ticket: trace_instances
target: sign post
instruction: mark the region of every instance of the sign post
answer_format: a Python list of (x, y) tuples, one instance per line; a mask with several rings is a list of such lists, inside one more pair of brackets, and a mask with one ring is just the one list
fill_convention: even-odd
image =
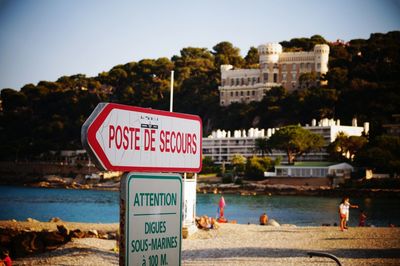
[(120, 265), (144, 265), (148, 266), (175, 265), (181, 265), (182, 214), (182, 177), (178, 174), (162, 174), (161, 172), (177, 173), (188, 172), (196, 173), (201, 171), (202, 163), (202, 122), (198, 116), (116, 104), (112, 103), (99, 103), (82, 127), (81, 134), (82, 143), (92, 160), (99, 170), (109, 170), (126, 172), (121, 180), (120, 201)]
[(135, 173), (128, 173), (123, 180), (124, 192), (121, 196), (125, 203), (125, 226), (119, 229), (124, 230), (125, 240), (125, 245), (119, 247), (125, 250), (125, 254), (124, 258), (120, 258), (120, 265), (180, 265), (181, 260), (182, 214), (182, 177), (178, 174)]

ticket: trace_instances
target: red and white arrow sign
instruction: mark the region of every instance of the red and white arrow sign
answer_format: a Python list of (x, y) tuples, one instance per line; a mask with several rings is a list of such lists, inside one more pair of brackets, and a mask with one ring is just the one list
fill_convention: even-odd
[(200, 117), (191, 115), (109, 103), (99, 103), (82, 127), (81, 135), (82, 143), (97, 166), (101, 170), (130, 171), (155, 172), (200, 172), (202, 159), (202, 123)]

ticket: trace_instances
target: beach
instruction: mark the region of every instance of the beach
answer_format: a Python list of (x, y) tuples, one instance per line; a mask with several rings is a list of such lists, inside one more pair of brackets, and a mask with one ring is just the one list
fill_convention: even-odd
[[(219, 229), (207, 230), (199, 230), (182, 241), (182, 265), (301, 265), (336, 265), (334, 261), (328, 258), (314, 257), (310, 258), (306, 252), (328, 252), (338, 257), (342, 265), (400, 265), (400, 228), (367, 227), (363, 228), (355, 227), (343, 232), (336, 227), (297, 227), (290, 225), (283, 225), (279, 227), (241, 224), (221, 224)], [(14, 259), (14, 265), (118, 265), (118, 254), (115, 250), (116, 240), (110, 240), (95, 238), (73, 238), (71, 241), (52, 251), (21, 258)], [(12, 227), (21, 229), (40, 230), (44, 229), (51, 230), (56, 227), (55, 223), (0, 221), (0, 228)], [(101, 231), (117, 230), (119, 224), (102, 224), (68, 223), (62, 222), (72, 230), (78, 228), (85, 230), (93, 229)]]

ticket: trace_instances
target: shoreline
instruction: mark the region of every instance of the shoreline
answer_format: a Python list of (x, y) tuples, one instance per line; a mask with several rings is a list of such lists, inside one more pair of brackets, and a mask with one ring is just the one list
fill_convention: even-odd
[[(219, 229), (205, 230), (199, 230), (182, 241), (182, 265), (235, 265), (248, 266), (259, 265), (333, 265), (333, 261), (326, 258), (315, 257), (310, 258), (306, 252), (328, 252), (338, 257), (342, 265), (398, 265), (400, 258), (400, 228), (365, 228), (353, 227), (343, 233), (336, 227), (305, 227), (283, 226), (277, 227), (269, 226), (234, 224), (220, 224)], [(118, 254), (114, 248), (117, 240), (110, 240), (84, 237), (86, 238), (76, 238), (52, 251), (37, 254), (13, 259), (15, 265), (118, 265)], [(12, 222), (10, 226), (24, 228), (30, 224), (29, 228), (33, 230), (47, 227), (51, 223), (31, 222)], [(74, 223), (73, 227), (67, 222), (61, 222), (74, 228), (81, 228), (90, 229), (96, 226), (97, 230), (107, 229), (110, 224), (99, 224)], [(10, 221), (0, 221), (0, 229), (6, 223), (10, 224)], [(116, 230), (117, 223), (110, 225)]]
[[(386, 189), (366, 188), (362, 189), (348, 188), (334, 188), (324, 187), (302, 186), (280, 185), (261, 185), (256, 182), (249, 182), (240, 186), (232, 183), (228, 184), (218, 184), (198, 183), (196, 189), (198, 194), (234, 194), (244, 196), (249, 196), (262, 195), (269, 196), (273, 195), (290, 196), (311, 196), (342, 197), (346, 195), (352, 195), (352, 197), (371, 197), (394, 198), (400, 198), (400, 189)], [(11, 186), (18, 187), (39, 188), (62, 189), (85, 190), (112, 191), (119, 192), (119, 182), (115, 183), (111, 186), (107, 186), (88, 184), (72, 186), (58, 183), (53, 184), (49, 183), (44, 184), (40, 182), (41, 183), (9, 183), (5, 184), (0, 182), (0, 186)]]

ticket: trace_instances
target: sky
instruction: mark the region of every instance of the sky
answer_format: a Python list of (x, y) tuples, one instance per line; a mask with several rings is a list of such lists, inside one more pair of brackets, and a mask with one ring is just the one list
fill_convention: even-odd
[(0, 88), (12, 88), (18, 90), (26, 84), (31, 83), (36, 84), (41, 80), (56, 81), (60, 76), (79, 74), (84, 74), (89, 77), (96, 76), (101, 72), (110, 70), (113, 66), (149, 58), (156, 59), (162, 57), (170, 58), (174, 55), (179, 55), (182, 48), (189, 47), (203, 47), (210, 50), (219, 42), (228, 41), (241, 50), (241, 54), (245, 56), (250, 47), (270, 42), (278, 42), (298, 37), (310, 37), (318, 33), (331, 42), (340, 39), (347, 41), (358, 38), (367, 39), (371, 33), (400, 30), (400, 0), (337, 0), (333, 1), (299, 0), (174, 0), (119, 1), (99, 0), (0, 0)]

